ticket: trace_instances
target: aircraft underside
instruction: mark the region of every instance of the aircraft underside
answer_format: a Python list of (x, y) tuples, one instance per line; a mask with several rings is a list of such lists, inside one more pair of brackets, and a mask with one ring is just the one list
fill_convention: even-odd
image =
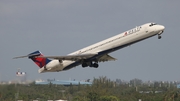
[[(97, 59), (98, 60), (97, 58), (102, 56), (106, 54), (108, 54), (112, 52), (123, 48), (131, 45), (141, 41), (147, 39), (151, 37), (155, 36), (157, 35), (153, 35), (148, 37), (147, 37), (143, 39), (138, 40), (133, 42), (122, 45), (108, 50), (103, 51), (98, 53), (99, 54), (87, 60), (79, 61), (76, 62), (64, 68), (63, 70), (67, 70), (79, 65), (80, 65), (84, 68), (87, 67), (91, 67), (98, 68), (99, 66)], [(158, 38), (159, 40), (161, 36), (159, 35), (161, 34), (158, 34)]]

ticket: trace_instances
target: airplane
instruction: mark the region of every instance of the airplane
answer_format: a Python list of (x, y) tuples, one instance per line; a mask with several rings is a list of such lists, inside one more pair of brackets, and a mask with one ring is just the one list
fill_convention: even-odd
[(39, 66), (39, 70), (38, 71), (39, 73), (50, 72), (56, 72), (68, 70), (79, 65), (80, 65), (84, 68), (85, 67), (91, 67), (98, 68), (99, 66), (98, 62), (112, 61), (117, 59), (113, 57), (108, 54), (110, 53), (123, 48), (131, 45), (157, 35), (158, 35), (158, 39), (161, 39), (161, 35), (164, 31), (165, 27), (162, 25), (161, 25), (154, 23), (147, 23), (129, 30), (112, 37), (89, 46), (69, 54), (65, 56), (44, 56), (40, 51), (36, 51), (31, 53), (28, 55), (24, 56), (14, 57), (14, 59), (27, 57), (33, 61)]

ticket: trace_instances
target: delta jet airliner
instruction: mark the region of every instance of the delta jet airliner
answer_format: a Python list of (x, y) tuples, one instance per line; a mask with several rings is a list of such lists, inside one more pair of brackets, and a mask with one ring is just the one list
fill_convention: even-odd
[(40, 51), (36, 51), (25, 56), (15, 57), (16, 58), (21, 58), (28, 57), (28, 58), (33, 60), (39, 67), (39, 73), (50, 72), (57, 72), (71, 69), (72, 68), (79, 65), (82, 65), (82, 67), (91, 67), (98, 68), (98, 63), (107, 61), (116, 60), (116, 59), (108, 54), (117, 50), (141, 41), (154, 36), (157, 35), (159, 40), (160, 38), (161, 40), (161, 35), (163, 32), (165, 28), (163, 25), (159, 25), (155, 23), (146, 23), (148, 24), (141, 25), (117, 35), (97, 43), (84, 48), (67, 55), (68, 56), (43, 56), (41, 52)]

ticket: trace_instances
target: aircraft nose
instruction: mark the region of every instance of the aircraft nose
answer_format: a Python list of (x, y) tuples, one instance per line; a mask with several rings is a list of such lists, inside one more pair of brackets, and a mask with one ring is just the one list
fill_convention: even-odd
[(163, 30), (166, 28), (164, 26), (160, 25), (160, 28), (158, 29)]
[(162, 25), (159, 25), (157, 28), (158, 31), (162, 31), (166, 28)]
[(159, 35), (163, 33), (165, 28), (163, 25), (158, 25), (156, 28), (157, 31)]

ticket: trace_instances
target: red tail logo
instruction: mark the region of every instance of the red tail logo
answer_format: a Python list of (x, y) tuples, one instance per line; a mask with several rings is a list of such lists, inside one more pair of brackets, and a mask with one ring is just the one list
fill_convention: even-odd
[[(52, 60), (47, 59), (49, 58), (44, 58), (34, 57), (37, 56), (43, 56), (43, 54), (41, 52), (37, 51), (34, 52), (29, 54), (30, 55), (29, 58), (33, 60), (35, 63), (36, 64), (41, 68), (50, 62)], [(33, 55), (34, 54), (36, 55)]]

